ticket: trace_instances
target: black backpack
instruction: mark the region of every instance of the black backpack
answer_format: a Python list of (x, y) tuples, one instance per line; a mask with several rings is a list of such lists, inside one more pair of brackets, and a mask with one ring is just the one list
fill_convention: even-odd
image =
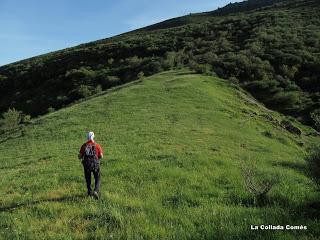
[(96, 144), (94, 143), (87, 143), (85, 147), (83, 162), (83, 164), (86, 168), (91, 170), (93, 171), (98, 169), (99, 167), (99, 161), (97, 157), (96, 150)]

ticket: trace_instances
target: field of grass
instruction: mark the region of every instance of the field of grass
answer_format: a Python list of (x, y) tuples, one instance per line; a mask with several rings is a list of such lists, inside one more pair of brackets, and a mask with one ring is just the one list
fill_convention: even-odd
[[(0, 239), (199, 239), (315, 239), (320, 236), (319, 191), (307, 174), (304, 159), (306, 152), (304, 148), (317, 140), (304, 135), (298, 137), (271, 123), (265, 115), (280, 119), (284, 117), (265, 108), (256, 102), (249, 96), (222, 80), (212, 77), (196, 75), (189, 72), (178, 71), (161, 73), (80, 103), (44, 116), (23, 127), (20, 131), (1, 137), (0, 152)], [(79, 148), (85, 140), (87, 130), (95, 131), (97, 141), (103, 146), (106, 155), (101, 164), (102, 172), (101, 200), (97, 201), (85, 196), (86, 192), (82, 166), (77, 158)], [(278, 178), (279, 182), (269, 191), (267, 201), (261, 205), (255, 205), (252, 196), (246, 191), (240, 166), (244, 164), (257, 168), (260, 173)], [(308, 225), (308, 231), (250, 231), (250, 224)], [(306, 134), (312, 129), (298, 125)]]

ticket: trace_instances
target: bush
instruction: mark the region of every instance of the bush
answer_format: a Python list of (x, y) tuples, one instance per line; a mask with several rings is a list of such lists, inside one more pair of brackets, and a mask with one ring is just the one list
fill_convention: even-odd
[(74, 95), (75, 93), (76, 98), (86, 98), (92, 95), (93, 94), (92, 87), (87, 85), (83, 85), (83, 84), (78, 87), (78, 88), (74, 90)]
[(143, 79), (144, 77), (144, 73), (143, 72), (139, 72), (137, 76), (138, 79)]
[(255, 164), (251, 163), (245, 163), (243, 162), (240, 166), (246, 189), (253, 197), (255, 206), (256, 205), (260, 205), (266, 202), (268, 192), (278, 183), (278, 179), (276, 175), (267, 172), (263, 172), (259, 171), (258, 170)]
[(1, 130), (5, 132), (7, 131), (11, 131), (16, 129), (21, 121), (21, 112), (14, 109), (14, 108), (12, 109), (8, 109), (8, 111), (2, 114), (1, 125)]
[(194, 71), (199, 74), (210, 75), (211, 75), (212, 71), (212, 69), (210, 65), (206, 64), (199, 64), (196, 62), (192, 60), (190, 60), (188, 65), (190, 69)]
[(320, 109), (319, 109), (315, 110), (315, 111), (311, 113), (311, 117), (314, 122), (314, 124), (317, 130), (320, 131)]
[(47, 110), (48, 113), (51, 113), (55, 111), (55, 108), (51, 107), (50, 106)]
[(151, 75), (162, 71), (162, 66), (159, 60), (157, 59), (150, 59), (149, 63), (145, 66), (144, 67), (144, 71), (147, 75)]
[(97, 85), (95, 89), (94, 88), (94, 93), (97, 94), (102, 92), (102, 86), (101, 85)]
[(27, 123), (30, 123), (31, 121), (31, 116), (26, 114), (21, 114), (21, 123), (25, 123), (23, 124)]
[(170, 70), (174, 68), (175, 64), (175, 54), (176, 56), (175, 52), (167, 52), (164, 57), (164, 59), (162, 63), (162, 66), (164, 70)]
[(84, 67), (82, 67), (78, 69), (72, 69), (66, 72), (65, 77), (67, 80), (73, 87), (78, 85), (79, 84), (88, 84), (93, 82), (96, 76), (96, 73), (88, 68)]
[(315, 181), (319, 184), (320, 184), (320, 146), (316, 146), (318, 147), (313, 147), (306, 159), (307, 164), (310, 174)]
[(235, 77), (233, 76), (229, 78), (229, 81), (234, 84), (239, 84), (239, 80)]

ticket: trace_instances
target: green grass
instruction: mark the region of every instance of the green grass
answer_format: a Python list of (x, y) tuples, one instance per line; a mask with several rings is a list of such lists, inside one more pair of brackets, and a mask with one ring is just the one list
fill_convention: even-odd
[[(262, 239), (315, 239), (320, 234), (319, 211), (319, 196), (316, 185), (307, 177), (304, 159), (306, 153), (299, 143), (307, 146), (316, 140), (305, 136), (297, 137), (270, 123), (263, 115), (268, 114), (279, 120), (284, 117), (265, 108), (244, 93), (220, 79), (192, 74), (188, 72), (178, 71), (159, 74), (47, 115), (36, 120), (10, 136), (2, 136), (0, 148), (1, 163), (0, 170), (0, 238), (5, 239), (247, 239), (251, 238)], [(85, 139), (85, 132), (92, 129), (96, 134), (96, 141), (102, 144), (106, 155), (102, 162), (102, 198), (98, 201), (85, 197), (86, 189), (81, 165), (77, 158), (79, 148)], [(260, 172), (276, 175), (280, 182), (269, 192), (267, 204), (259, 206), (253, 205), (253, 197), (246, 191), (239, 164), (254, 164)], [(250, 231), (250, 224), (276, 224), (308, 225), (308, 231)], [(305, 133), (312, 130), (300, 125)]]

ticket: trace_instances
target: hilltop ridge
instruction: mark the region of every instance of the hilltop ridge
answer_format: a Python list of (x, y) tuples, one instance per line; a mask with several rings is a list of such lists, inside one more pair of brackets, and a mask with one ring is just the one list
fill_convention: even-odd
[[(305, 173), (304, 148), (317, 141), (316, 137), (306, 136), (314, 130), (291, 120), (303, 132), (301, 136), (292, 134), (276, 124), (287, 117), (267, 109), (245, 92), (224, 80), (208, 76), (202, 76), (183, 70), (160, 73), (92, 98), (38, 118), (14, 133), (0, 136), (0, 166), (1, 182), (0, 217), (0, 239), (135, 239), (139, 238), (180, 239), (251, 239), (255, 238), (270, 239), (285, 237), (311, 239), (320, 234), (318, 206), (319, 193), (315, 184)], [(96, 141), (102, 145), (105, 151), (101, 164), (102, 177), (101, 200), (97, 201), (85, 197), (86, 192), (82, 166), (77, 160), (78, 150), (85, 139), (85, 133), (89, 130), (94, 131)], [(266, 180), (276, 178), (277, 183), (268, 194), (265, 202), (257, 205), (245, 185), (242, 164), (246, 164), (256, 174)], [(267, 231), (262, 233), (250, 230), (250, 224), (261, 224), (265, 223), (299, 225), (308, 225), (308, 231)]]

